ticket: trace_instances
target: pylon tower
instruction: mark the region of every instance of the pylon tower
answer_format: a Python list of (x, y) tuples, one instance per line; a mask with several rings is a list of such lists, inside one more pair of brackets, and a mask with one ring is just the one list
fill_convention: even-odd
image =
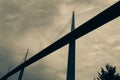
[[(68, 60), (67, 71), (67, 79), (65, 80), (75, 80), (75, 40), (72, 38), (75, 36), (73, 36), (70, 38), (71, 40), (69, 44), (68, 56)], [(74, 12), (73, 10), (72, 18), (71, 31), (72, 32), (75, 28), (75, 21)]]

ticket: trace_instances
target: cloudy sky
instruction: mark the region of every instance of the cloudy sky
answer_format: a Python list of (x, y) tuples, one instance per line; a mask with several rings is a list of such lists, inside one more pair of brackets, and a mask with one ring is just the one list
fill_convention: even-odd
[[(70, 31), (70, 27), (72, 11), (75, 11), (76, 23), (76, 27), (82, 24), (94, 16), (113, 4), (119, 0), (0, 0), (0, 77), (1, 77), (7, 73), (8, 71), (9, 66), (12, 65), (12, 69), (22, 63), (27, 49), (29, 49), (29, 53), (28, 58), (29, 58), (55, 41)], [(101, 70), (99, 69), (105, 65), (105, 64), (109, 63), (116, 66), (119, 73), (120, 71), (120, 63), (119, 65), (120, 55), (120, 26), (119, 28), (120, 22), (120, 18), (118, 18), (106, 24), (100, 28), (92, 32), (81, 38), (76, 41), (77, 45), (76, 46), (76, 80), (93, 80), (94, 77), (97, 77), (97, 72)], [(66, 78), (67, 57), (68, 53), (68, 45), (56, 51), (50, 55), (35, 63), (26, 68), (24, 75), (23, 80), (65, 80)], [(9, 80), (17, 80), (18, 74), (13, 75), (15, 76), (11, 76)]]

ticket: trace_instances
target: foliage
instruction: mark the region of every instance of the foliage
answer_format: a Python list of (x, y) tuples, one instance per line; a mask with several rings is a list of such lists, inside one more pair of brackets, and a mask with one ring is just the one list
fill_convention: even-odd
[[(116, 67), (114, 65), (114, 67), (108, 64), (104, 67), (106, 67), (106, 72), (102, 67), (101, 69), (101, 73), (98, 72), (98, 75), (97, 80), (120, 80), (120, 76), (119, 73), (116, 73)], [(95, 80), (96, 80), (96, 79), (95, 78)]]

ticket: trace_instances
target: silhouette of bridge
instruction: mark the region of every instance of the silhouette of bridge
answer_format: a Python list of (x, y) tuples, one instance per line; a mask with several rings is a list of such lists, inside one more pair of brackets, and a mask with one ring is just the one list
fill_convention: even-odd
[[(29, 59), (25, 61), (25, 62), (21, 64), (5, 75), (1, 78), (0, 79), (1, 80), (6, 80), (6, 79), (14, 74), (19, 71), (27, 67), (37, 61), (48, 55), (64, 46), (68, 44), (74, 40), (75, 40), (85, 35), (94, 30), (98, 28), (106, 23), (107, 23), (112, 20), (120, 16), (120, 1), (117, 2), (105, 10), (94, 17), (88, 21), (81, 25), (77, 28), (72, 31), (64, 36), (60, 39), (55, 42), (47, 47), (41, 51), (39, 52), (35, 55)], [(71, 80), (75, 80), (73, 79), (68, 79)]]

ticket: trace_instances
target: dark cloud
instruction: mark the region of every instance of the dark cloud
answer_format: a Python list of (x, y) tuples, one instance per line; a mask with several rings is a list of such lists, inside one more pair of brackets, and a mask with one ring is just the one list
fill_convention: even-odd
[(12, 64), (10, 63), (15, 63), (13, 58), (14, 58), (12, 55), (12, 51), (8, 48), (10, 47), (0, 46), (0, 68), (1, 66), (0, 73), (0, 77), (1, 77), (8, 72), (9, 66)]
[(36, 62), (35, 65), (32, 65), (26, 69), (25, 70), (25, 71), (23, 79), (26, 80), (30, 80), (28, 79), (34, 80), (32, 79), (38, 80), (42, 79), (43, 80), (57, 80), (59, 77), (59, 80), (62, 80), (60, 78), (56, 73), (54, 69), (49, 68), (47, 64), (46, 64), (44, 60), (42, 62), (42, 59), (40, 63), (39, 61), (36, 65)]
[[(23, 32), (25, 32), (29, 30), (34, 28), (38, 29), (42, 27), (46, 27), (48, 26), (50, 27), (52, 25), (54, 17), (59, 14), (59, 11), (60, 1), (52, 0), (54, 1), (45, 1), (47, 0), (42, 1), (38, 0), (34, 1), (30, 0), (26, 2), (27, 1), (18, 1), (14, 2), (13, 0), (9, 1), (10, 0), (1, 0), (1, 5), (2, 3), (0, 11), (1, 13), (0, 12), (1, 19), (0, 17), (1, 27), (0, 26), (1, 30), (1, 31), (5, 32), (10, 33), (15, 32), (19, 34)], [(9, 30), (9, 31), (7, 30), (8, 28)], [(14, 34), (16, 33), (12, 33)]]
[[(27, 44), (25, 42), (22, 44), (17, 46), (17, 44), (21, 44), (18, 42), (22, 42), (19, 40), (24, 40), (22, 36), (29, 36), (28, 34), (29, 34), (31, 30), (39, 31), (40, 28), (46, 29), (46, 27), (50, 27), (49, 28), (52, 26), (55, 16), (59, 14), (59, 10), (60, 2), (56, 0), (51, 1), (43, 0), (37, 0), (35, 1), (31, 0), (27, 1), (27, 2), (23, 0), (19, 1), (15, 0), (1, 0), (0, 3), (0, 39), (1, 43), (0, 44), (1, 45), (0, 50), (0, 60), (1, 70), (0, 77), (4, 75), (7, 71), (7, 68), (8, 70), (10, 64), (14, 65), (13, 68), (17, 66), (20, 62), (22, 58), (20, 56), (25, 54), (21, 53), (22, 48), (21, 47), (26, 45), (23, 44)], [(53, 70), (53, 73), (54, 75), (48, 73), (52, 73), (52, 69), (47, 71), (48, 67), (44, 67), (47, 65), (43, 64), (39, 65), (41, 66), (34, 67), (35, 69), (35, 73), (34, 70), (31, 70), (25, 73), (28, 74), (24, 77), (26, 80), (30, 79), (41, 80), (39, 79), (46, 80), (57, 80), (56, 78), (57, 76), (56, 74)], [(31, 37), (28, 37), (25, 39), (29, 38)], [(11, 78), (12, 80), (15, 78)], [(30, 42), (33, 44), (35, 43)], [(14, 77), (17, 78), (17, 77), (18, 76)], [(49, 76), (44, 76), (47, 75)], [(37, 33), (36, 31), (35, 33)], [(35, 40), (34, 42), (36, 42)], [(27, 32), (27, 35), (26, 34)]]

